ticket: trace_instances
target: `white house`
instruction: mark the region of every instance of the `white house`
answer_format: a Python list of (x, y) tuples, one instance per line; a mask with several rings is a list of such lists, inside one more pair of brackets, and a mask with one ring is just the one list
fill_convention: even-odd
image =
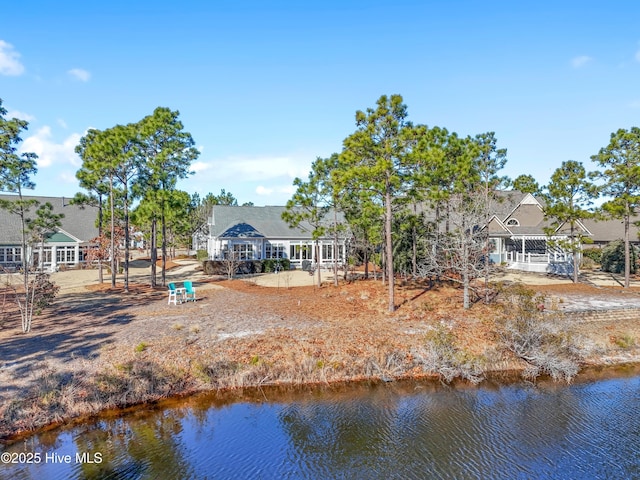
[[(292, 228), (282, 218), (282, 214), (285, 210), (285, 206), (231, 206), (218, 205), (213, 206), (208, 226), (207, 250), (210, 260), (224, 259), (227, 252), (232, 251), (242, 260), (254, 260), (284, 258), (289, 259), (292, 265), (300, 267), (313, 264), (329, 265), (335, 262), (342, 263), (345, 258), (345, 235), (340, 236), (336, 246), (333, 236), (328, 233), (318, 240), (318, 253), (315, 248), (316, 243), (312, 238), (313, 227), (307, 222), (302, 222), (298, 228)], [(333, 215), (328, 214), (325, 226), (329, 228), (333, 225)], [(338, 216), (338, 221), (342, 221), (342, 216)], [(199, 240), (194, 237), (194, 244)]]
[[(19, 216), (11, 213), (5, 209), (0, 209), (0, 267), (11, 270), (21, 266), (25, 254), (30, 266), (39, 267), (41, 266), (48, 270), (57, 270), (61, 265), (74, 266), (84, 261), (85, 248), (89, 245), (89, 241), (98, 236), (98, 230), (95, 225), (97, 217), (97, 208), (89, 206), (82, 207), (70, 204), (70, 199), (61, 197), (22, 196), (24, 200), (35, 200), (41, 205), (47, 203), (52, 205), (54, 214), (64, 214), (60, 227), (53, 232), (49, 233), (45, 239), (43, 249), (38, 241), (30, 242), (26, 252), (22, 252), (22, 229)], [(14, 201), (18, 199), (18, 195), (0, 195), (1, 200)], [(29, 210), (27, 217), (33, 219), (37, 205)]]

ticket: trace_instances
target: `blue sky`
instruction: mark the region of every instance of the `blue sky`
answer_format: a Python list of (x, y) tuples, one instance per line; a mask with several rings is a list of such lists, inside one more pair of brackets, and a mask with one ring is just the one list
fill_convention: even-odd
[(373, 106), (381, 94), (402, 94), (412, 122), (444, 127), (463, 136), (495, 131), (499, 146), (508, 149), (507, 175), (513, 177), (526, 172), (544, 184), (563, 160), (577, 160), (594, 169), (589, 158), (608, 143), (611, 132), (640, 124), (640, 4), (634, 1), (492, 2), (464, 1), (185, 1), (33, 2), (4, 4), (0, 34), (0, 97), (10, 114), (30, 121), (22, 148), (40, 155), (35, 195), (72, 195), (79, 190), (74, 175), (81, 162), (72, 150), (88, 128), (102, 129), (139, 120), (161, 105), (179, 111), (186, 130), (190, 132), (202, 154), (193, 167), (195, 174), (178, 185), (181, 189), (202, 194), (227, 189), (242, 202), (252, 201), (257, 205), (283, 204), (291, 195), (293, 177), (306, 175), (313, 160), (341, 150), (343, 139), (355, 130), (354, 113)]

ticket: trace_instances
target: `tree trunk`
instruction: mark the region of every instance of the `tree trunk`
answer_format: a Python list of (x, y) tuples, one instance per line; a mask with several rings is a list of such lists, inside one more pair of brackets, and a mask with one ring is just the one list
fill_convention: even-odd
[(578, 250), (578, 246), (575, 242), (574, 231), (574, 225), (573, 220), (570, 225), (571, 229), (571, 236), (573, 260), (573, 283), (578, 283), (579, 270), (578, 272), (579, 265)]
[(319, 243), (317, 239), (315, 242), (315, 258), (317, 277), (317, 287), (320, 288), (321, 286), (321, 281), (320, 260), (320, 252)]
[[(102, 194), (99, 194), (98, 221), (99, 225), (98, 226), (98, 237), (102, 243), (103, 229), (103, 205)], [(101, 284), (104, 282), (102, 258), (98, 259), (98, 271), (99, 283)], [(102, 257), (102, 255), (99, 256)]]
[(630, 284), (630, 263), (631, 263), (629, 230), (630, 222), (630, 215), (628, 205), (627, 206), (624, 219), (624, 249), (625, 257), (624, 288), (629, 288)]
[(150, 250), (151, 272), (151, 286), (156, 288), (157, 284), (157, 221), (154, 216), (151, 221), (151, 235)]
[(111, 250), (110, 254), (111, 258), (111, 285), (114, 289), (116, 285), (116, 279), (117, 261), (115, 251), (115, 210), (114, 199), (113, 182), (113, 178), (111, 174), (109, 179), (110, 185), (110, 200), (111, 222), (111, 235), (110, 244)]
[(164, 211), (164, 203), (163, 205), (161, 217), (162, 229), (162, 264), (161, 277), (162, 285), (165, 286), (166, 284), (166, 264), (167, 252), (166, 229), (166, 219)]
[(392, 239), (392, 207), (391, 202), (392, 202), (389, 182), (387, 179), (387, 186), (385, 194), (386, 213), (385, 218), (386, 255), (386, 267), (388, 278), (388, 295), (389, 297), (388, 312), (395, 312), (394, 285), (394, 273), (393, 262)]
[(337, 215), (337, 211), (334, 206), (334, 230), (333, 249), (334, 271), (334, 286), (338, 287), (338, 254), (339, 250), (338, 241)]

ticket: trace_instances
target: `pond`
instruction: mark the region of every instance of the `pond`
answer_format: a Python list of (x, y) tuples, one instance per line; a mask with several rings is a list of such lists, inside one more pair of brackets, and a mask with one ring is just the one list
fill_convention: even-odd
[(118, 418), (108, 418), (84, 425), (52, 430), (3, 448), (0, 478), (23, 479), (111, 478), (123, 479), (352, 478), (440, 478), (444, 479), (553, 478), (640, 478), (640, 373), (636, 369), (612, 378), (582, 379), (570, 386), (548, 382), (508, 384), (485, 382), (479, 387), (460, 385), (449, 387), (436, 383), (403, 382), (318, 388), (286, 393), (265, 389), (234, 403), (209, 394), (180, 400), (154, 410), (138, 409)]

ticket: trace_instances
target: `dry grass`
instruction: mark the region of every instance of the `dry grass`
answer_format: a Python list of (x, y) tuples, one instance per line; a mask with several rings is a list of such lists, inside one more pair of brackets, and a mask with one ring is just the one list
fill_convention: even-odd
[[(62, 300), (47, 315), (34, 321), (34, 331), (28, 340), (45, 351), (60, 348), (60, 337), (70, 346), (87, 342), (87, 335), (99, 338), (90, 355), (73, 351), (43, 361), (36, 356), (23, 362), (31, 377), (0, 377), (8, 387), (15, 383), (15, 393), (0, 404), (0, 438), (7, 438), (21, 431), (29, 431), (51, 423), (98, 414), (105, 409), (119, 408), (202, 390), (228, 390), (266, 385), (302, 385), (372, 379), (389, 380), (430, 375), (448, 380), (458, 376), (477, 381), (485, 370), (526, 369), (526, 363), (500, 346), (496, 321), (504, 311), (496, 305), (475, 304), (469, 312), (462, 309), (460, 291), (450, 285), (431, 289), (421, 283), (406, 283), (397, 289), (397, 311), (393, 314), (386, 313), (386, 288), (378, 281), (360, 281), (335, 287), (266, 288), (238, 280), (223, 282), (226, 289), (203, 291), (198, 302), (167, 307), (163, 290), (132, 284), (133, 295), (124, 295), (107, 287), (87, 293), (73, 308)], [(624, 340), (626, 358), (636, 354), (637, 347), (627, 339), (640, 338), (639, 326), (630, 324), (590, 326), (588, 332), (601, 357), (620, 350)], [(0, 333), (0, 339), (17, 350), (23, 337), (16, 337), (11, 321)], [(108, 302), (113, 306), (98, 314), (93, 309)], [(80, 360), (69, 366), (66, 355), (77, 355)], [(46, 335), (57, 335), (55, 344), (46, 343)]]

